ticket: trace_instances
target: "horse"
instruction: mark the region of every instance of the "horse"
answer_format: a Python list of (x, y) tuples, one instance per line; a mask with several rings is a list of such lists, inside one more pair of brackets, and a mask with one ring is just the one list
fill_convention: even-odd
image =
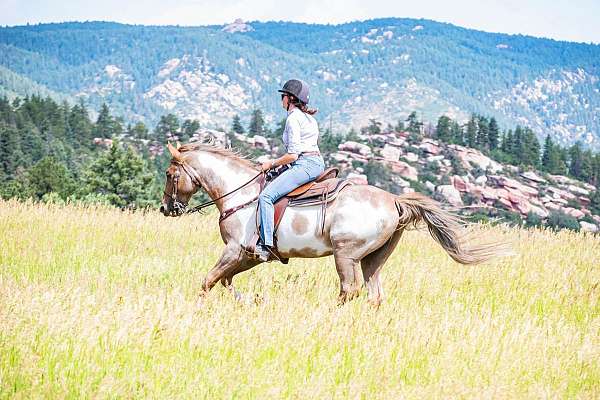
[[(492, 243), (467, 246), (464, 236), (465, 226), (459, 217), (443, 209), (435, 200), (418, 193), (396, 195), (371, 185), (357, 184), (348, 186), (339, 192), (336, 199), (326, 204), (326, 214), (319, 205), (287, 208), (276, 232), (276, 242), (279, 255), (286, 258), (313, 258), (333, 255), (340, 283), (338, 301), (344, 303), (358, 296), (364, 282), (368, 292), (368, 302), (378, 307), (384, 298), (380, 274), (383, 266), (395, 248), (406, 228), (424, 221), (433, 237), (453, 260), (462, 264), (478, 264), (500, 254), (499, 243)], [(166, 216), (179, 216), (185, 214), (189, 199), (202, 188), (212, 200), (209, 204), (215, 204), (221, 214), (219, 229), (225, 248), (213, 268), (209, 270), (202, 284), (201, 297), (206, 295), (219, 282), (234, 293), (233, 282), (234, 276), (261, 263), (248, 255), (244, 248), (257, 233), (256, 210), (261, 186), (258, 178), (262, 173), (259, 166), (230, 149), (217, 146), (213, 143), (199, 143), (195, 142), (176, 148), (169, 143), (167, 147), (172, 157), (170, 164), (166, 171), (166, 183), (160, 211)]]

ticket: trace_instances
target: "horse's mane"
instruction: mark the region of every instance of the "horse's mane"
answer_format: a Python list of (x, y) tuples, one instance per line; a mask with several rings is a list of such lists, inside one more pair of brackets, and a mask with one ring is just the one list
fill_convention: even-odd
[(181, 146), (178, 150), (182, 153), (196, 151), (204, 151), (216, 154), (221, 155), (228, 158), (238, 162), (245, 166), (252, 168), (253, 170), (257, 170), (258, 168), (256, 163), (248, 159), (237, 151), (230, 148), (225, 148), (220, 146), (216, 144), (214, 140), (209, 140), (204, 142), (194, 142), (185, 144)]

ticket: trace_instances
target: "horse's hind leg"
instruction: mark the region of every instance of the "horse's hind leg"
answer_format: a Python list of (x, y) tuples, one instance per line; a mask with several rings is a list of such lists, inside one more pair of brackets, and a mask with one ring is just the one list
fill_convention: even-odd
[(361, 261), (361, 265), (364, 281), (368, 291), (368, 300), (373, 306), (378, 307), (383, 299), (383, 288), (380, 279), (380, 273), (381, 269), (395, 248), (403, 232), (403, 229), (395, 232), (383, 246), (364, 257)]
[(341, 305), (342, 304), (358, 296), (360, 290), (361, 284), (359, 266), (359, 260), (345, 256), (341, 254), (334, 254), (336, 267), (340, 280), (340, 293), (338, 299)]

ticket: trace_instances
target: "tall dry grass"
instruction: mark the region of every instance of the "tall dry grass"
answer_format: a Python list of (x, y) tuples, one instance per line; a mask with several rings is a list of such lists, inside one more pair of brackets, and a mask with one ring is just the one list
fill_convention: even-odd
[(294, 260), (287, 266), (269, 263), (239, 276), (234, 283), (240, 291), (261, 298), (258, 302), (236, 302), (229, 292), (217, 286), (199, 310), (195, 303), (203, 274), (215, 263), (221, 248), (215, 215), (169, 219), (156, 214), (128, 214), (109, 209), (0, 202), (0, 398), (353, 398), (376, 399), (407, 398), (598, 398), (600, 394), (600, 239), (579, 233), (480, 227), (479, 237), (512, 241), (517, 255), (469, 268), (453, 262), (425, 231), (408, 231), (383, 271), (386, 299), (378, 311), (373, 310), (363, 297), (342, 307), (335, 307), (338, 283), (332, 259)]

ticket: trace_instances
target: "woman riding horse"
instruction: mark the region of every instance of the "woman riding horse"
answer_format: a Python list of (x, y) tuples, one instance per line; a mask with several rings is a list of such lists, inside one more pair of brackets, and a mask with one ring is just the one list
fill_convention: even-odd
[(317, 111), (306, 107), (309, 101), (309, 89), (305, 82), (295, 79), (287, 81), (279, 92), (281, 92), (282, 106), (288, 113), (282, 139), (286, 149), (286, 154), (274, 160), (268, 160), (262, 163), (262, 170), (266, 171), (279, 166), (290, 165), (287, 169), (265, 187), (259, 197), (260, 239), (254, 250), (254, 256), (261, 261), (267, 261), (272, 253), (274, 228), (274, 203), (279, 199), (301, 185), (317, 178), (324, 170), (324, 162), (318, 147), (319, 130), (317, 122), (313, 116)]

